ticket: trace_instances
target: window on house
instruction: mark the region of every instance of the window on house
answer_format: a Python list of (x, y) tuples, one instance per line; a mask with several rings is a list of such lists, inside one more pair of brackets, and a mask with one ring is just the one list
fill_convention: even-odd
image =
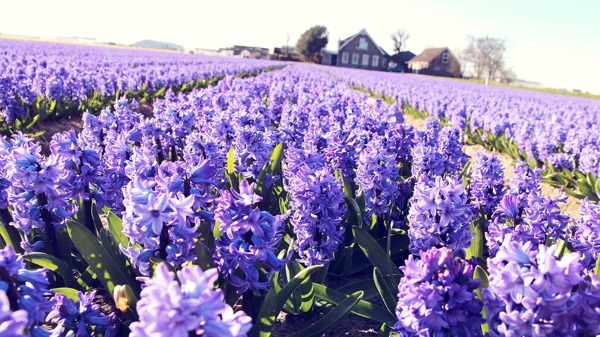
[(449, 61), (449, 54), (446, 52), (442, 54), (442, 63), (447, 64)]
[(359, 49), (365, 50), (368, 49), (368, 43), (366, 39), (367, 38), (360, 38), (357, 42), (356, 47)]
[(342, 51), (342, 62), (343, 64), (347, 64), (349, 61), (349, 52), (344, 51), (343, 53)]
[(379, 55), (373, 55), (372, 60), (372, 67), (378, 67), (379, 65)]
[(354, 65), (358, 65), (359, 61), (359, 54), (357, 53), (352, 53), (352, 64)]
[(368, 66), (369, 64), (369, 55), (367, 54), (363, 54), (362, 57), (362, 65), (364, 66)]

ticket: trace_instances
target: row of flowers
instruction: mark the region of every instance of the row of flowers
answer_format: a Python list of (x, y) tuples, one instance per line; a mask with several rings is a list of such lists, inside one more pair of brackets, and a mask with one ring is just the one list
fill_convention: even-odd
[(140, 98), (149, 97), (153, 94), (160, 94), (168, 88), (187, 89), (204, 86), (205, 82), (228, 75), (247, 73), (255, 73), (262, 69), (278, 65), (267, 61), (207, 56), (169, 52), (152, 51), (128, 48), (114, 48), (33, 41), (2, 39), (0, 46), (0, 120), (0, 132), (8, 126), (16, 125), (21, 129), (47, 117), (54, 117), (66, 114), (80, 113), (87, 109), (96, 109), (103, 106), (105, 101), (112, 102), (114, 98), (126, 94)]
[(600, 147), (596, 125), (600, 117), (600, 101), (583, 98), (493, 86), (484, 86), (471, 83), (409, 75), (382, 74), (358, 72), (354, 69), (326, 69), (356, 87), (370, 91), (415, 112), (421, 111), (463, 129), (469, 141), (525, 159), (533, 166), (544, 167), (548, 183), (564, 188), (567, 193), (579, 198), (587, 196), (597, 201), (600, 184), (595, 181), (600, 175)]

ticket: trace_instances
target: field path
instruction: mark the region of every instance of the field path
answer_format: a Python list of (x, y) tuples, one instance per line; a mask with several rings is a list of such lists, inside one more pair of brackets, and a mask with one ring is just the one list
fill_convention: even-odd
[[(499, 152), (493, 152), (486, 149), (480, 145), (464, 145), (463, 151), (470, 156), (470, 160), (473, 161), (476, 153), (479, 151), (483, 151), (487, 155), (493, 154), (497, 156), (504, 168), (504, 177), (507, 184), (509, 180), (514, 174), (514, 168), (515, 162), (509, 155)], [(567, 202), (560, 205), (561, 212), (568, 215), (572, 218), (580, 218), (580, 210), (581, 200), (567, 195)], [(408, 114), (404, 114), (405, 121), (413, 126), (418, 130), (422, 130), (425, 124), (425, 119), (418, 118)], [(562, 191), (560, 189), (542, 182), (541, 187), (543, 196), (556, 196)]]

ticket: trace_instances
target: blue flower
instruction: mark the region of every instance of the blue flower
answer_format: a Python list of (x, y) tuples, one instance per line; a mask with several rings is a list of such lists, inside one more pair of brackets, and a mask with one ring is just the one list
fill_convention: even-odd
[(87, 336), (94, 336), (101, 333), (105, 336), (113, 336), (116, 332), (116, 318), (114, 312), (108, 315), (102, 314), (100, 305), (92, 302), (95, 295), (95, 290), (88, 293), (78, 292), (79, 301), (76, 302), (60, 293), (56, 294), (54, 297), (55, 304), (53, 309), (45, 319), (60, 326), (63, 332), (68, 331), (74, 332), (78, 336), (86, 337)]
[(211, 337), (245, 337), (251, 327), (251, 319), (242, 312), (233, 313), (231, 307), (224, 303), (224, 296), (222, 290), (213, 288), (218, 276), (216, 268), (203, 271), (197, 266), (185, 266), (176, 274), (169, 271), (166, 265), (163, 263), (158, 265), (152, 278), (145, 278), (140, 300), (137, 304), (137, 310), (140, 320), (131, 324), (131, 337), (159, 336), (164, 337), (187, 337), (193, 334)]
[(294, 175), (287, 184), (287, 190), (289, 194), (292, 208), (291, 221), (293, 230), (296, 235), (295, 248), (300, 257), (298, 261), (308, 265), (323, 264), (334, 259), (333, 255), (343, 241), (344, 230), (342, 223), (346, 209), (344, 199), (343, 187), (341, 181), (335, 178), (330, 169), (326, 167), (320, 167), (312, 168), (304, 164), (290, 175)]
[[(215, 260), (220, 272), (227, 277), (231, 284), (240, 288), (237, 292), (242, 293), (249, 289), (254, 290), (263, 290), (269, 287), (269, 279), (273, 273), (282, 269), (286, 261), (277, 258), (277, 245), (280, 241), (284, 223), (280, 217), (275, 217), (269, 213), (253, 207), (263, 199), (254, 193), (254, 185), (244, 180), (239, 184), (240, 193), (234, 190), (228, 191), (222, 191), (222, 195), (217, 200), (217, 206), (215, 210), (215, 218), (219, 223), (219, 230), (222, 234), (216, 242)], [(261, 276), (262, 272), (258, 268), (266, 270), (267, 275)], [(241, 271), (241, 277), (236, 271)]]
[[(16, 303), (19, 309), (17, 314), (20, 320), (23, 315), (21, 311), (25, 312), (26, 329), (31, 330), (43, 323), (46, 315), (52, 308), (53, 302), (47, 298), (52, 294), (48, 289), (49, 284), (47, 276), (47, 269), (27, 270), (21, 256), (15, 252), (9, 245), (0, 250), (0, 273), (2, 277), (0, 281), (0, 292), (6, 296), (11, 304)], [(0, 324), (0, 332), (2, 327)]]
[(596, 203), (592, 203), (587, 197), (581, 204), (581, 219), (575, 220), (572, 233), (569, 237), (569, 241), (575, 250), (579, 252), (583, 257), (582, 263), (587, 269), (591, 269), (595, 268), (596, 262), (600, 253), (600, 209)]
[(581, 273), (583, 269), (577, 253), (567, 253), (559, 259), (555, 256), (557, 246), (547, 247), (543, 245), (536, 246), (529, 242), (523, 243), (512, 239), (511, 235), (507, 235), (495, 257), (488, 259), (489, 281), (489, 288), (484, 290), (484, 294), (490, 327), (490, 331), (493, 336), (501, 335), (516, 336), (564, 336), (570, 333), (570, 328), (563, 325), (564, 317), (569, 314), (568, 303), (572, 295), (572, 289), (582, 281)]
[(411, 241), (409, 249), (413, 254), (417, 254), (421, 251), (434, 247), (448, 247), (457, 255), (463, 254), (465, 248), (469, 247), (472, 236), (469, 232), (470, 222), (473, 216), (473, 207), (468, 202), (467, 194), (461, 182), (452, 177), (444, 179), (438, 175), (434, 180), (430, 180), (427, 175), (421, 175), (415, 187), (413, 196), (410, 201), (410, 206), (408, 218), (410, 227), (408, 234)]
[(488, 158), (482, 151), (478, 151), (475, 158), (475, 161), (471, 169), (471, 181), (469, 187), (470, 197), (474, 204), (482, 208), (484, 214), (490, 216), (499, 204), (506, 192), (506, 188), (504, 184), (504, 179), (503, 168), (497, 156), (493, 155)]
[(397, 165), (397, 161), (396, 154), (391, 152), (386, 148), (384, 140), (379, 136), (375, 134), (360, 154), (357, 168), (355, 181), (359, 188), (358, 193), (364, 193), (366, 205), (366, 211), (364, 216), (367, 223), (371, 223), (371, 219), (373, 215), (381, 217), (389, 213), (399, 192), (397, 180), (399, 172)]
[(27, 325), (28, 317), (27, 319), (28, 313), (24, 310), (17, 310), (13, 312), (10, 307), (10, 303), (5, 291), (0, 289), (0, 337), (25, 337), (24, 329)]
[(480, 281), (472, 279), (475, 265), (474, 261), (465, 261), (458, 257), (454, 257), (451, 250), (444, 248), (434, 248), (420, 252), (420, 260), (415, 260), (414, 256), (410, 255), (404, 266), (400, 268), (404, 275), (399, 284), (398, 304), (396, 310), (396, 314), (399, 320), (393, 328), (404, 336), (483, 336), (480, 326), (484, 321), (481, 315), (482, 303), (476, 296), (474, 291), (480, 286)]

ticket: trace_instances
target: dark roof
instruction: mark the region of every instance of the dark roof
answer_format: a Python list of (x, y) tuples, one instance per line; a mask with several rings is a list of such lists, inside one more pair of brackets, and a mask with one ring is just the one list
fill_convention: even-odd
[(364, 35), (368, 37), (375, 45), (382, 55), (387, 56), (388, 54), (387, 52), (380, 47), (368, 33), (364, 27), (362, 30), (355, 34), (343, 40), (340, 40), (338, 50), (340, 50), (347, 46), (353, 39), (360, 35)]
[(412, 59), (416, 56), (415, 54), (409, 51), (404, 51), (390, 56), (390, 61), (392, 61), (396, 63), (397, 64), (402, 64)]
[(444, 47), (442, 48), (428, 48), (424, 50), (420, 54), (408, 61), (409, 63), (416, 62), (430, 62), (444, 52), (448, 51), (448, 47)]

